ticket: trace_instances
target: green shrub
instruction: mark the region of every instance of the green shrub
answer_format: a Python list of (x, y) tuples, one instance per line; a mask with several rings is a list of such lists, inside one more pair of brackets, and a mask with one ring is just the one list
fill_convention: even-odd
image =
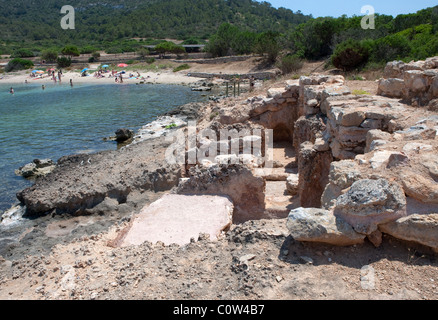
[(101, 56), (100, 52), (95, 51), (92, 53), (92, 57), (96, 58), (94, 59), (99, 59)]
[(185, 48), (179, 45), (177, 45), (172, 42), (163, 42), (155, 46), (155, 50), (160, 54), (164, 55), (167, 53), (169, 53), (180, 54), (185, 52)]
[(99, 61), (100, 57), (101, 56), (99, 52), (94, 51), (92, 54), (92, 56), (87, 60), (90, 62), (95, 62)]
[(35, 55), (31, 50), (23, 48), (18, 49), (14, 50), (11, 56), (13, 58), (19, 58), (34, 57)]
[(359, 75), (356, 75), (348, 77), (348, 80), (357, 80), (362, 81), (365, 79), (361, 76)]
[(152, 58), (149, 58), (145, 60), (147, 62), (145, 63), (151, 64), (155, 62), (155, 58), (151, 57)]
[(11, 60), (10, 60), (6, 66), (5, 69), (6, 72), (18, 71), (19, 70), (29, 69), (33, 67), (34, 65), (32, 61), (24, 59), (19, 58), (15, 58)]
[(96, 51), (97, 50), (93, 47), (88, 45), (89, 46), (84, 46), (80, 51), (81, 54), (90, 54)]
[(280, 45), (278, 41), (279, 33), (268, 31), (257, 35), (257, 38), (255, 39), (254, 50), (257, 54), (266, 55), (267, 60), (269, 63), (273, 63), (276, 61), (277, 57), (281, 50)]
[(57, 50), (53, 49), (47, 49), (42, 52), (41, 59), (45, 60), (48, 62), (54, 62), (56, 61), (58, 57), (58, 53)]
[(303, 67), (303, 61), (302, 59), (295, 55), (286, 55), (288, 56), (283, 57), (279, 63), (278, 66), (279, 67), (283, 74), (287, 74), (298, 71), (299, 70)]
[(174, 123), (171, 124), (166, 126), (165, 125), (165, 129), (171, 129), (176, 127), (178, 126)]
[(364, 65), (368, 61), (369, 55), (369, 48), (365, 45), (358, 41), (352, 40), (350, 39), (338, 45), (335, 50), (332, 56), (332, 62), (335, 67), (341, 69), (345, 71), (354, 69)]
[(189, 37), (189, 38), (183, 41), (182, 44), (183, 45), (197, 45), (202, 43), (202, 40), (198, 39), (200, 38), (193, 37)]
[(70, 67), (72, 62), (71, 58), (69, 57), (58, 57), (57, 62), (58, 68), (63, 68)]
[(137, 52), (137, 53), (140, 57), (140, 58), (144, 60), (149, 54), (149, 50), (146, 48), (140, 48)]
[(354, 95), (371, 95), (370, 93), (364, 90), (353, 90), (352, 93)]
[(410, 41), (405, 37), (399, 34), (394, 34), (379, 39), (375, 41), (374, 40), (372, 53), (371, 60), (375, 62), (399, 60), (411, 56), (411, 48)]
[(174, 72), (182, 71), (183, 70), (190, 69), (190, 66), (187, 64), (181, 64), (183, 65), (179, 65), (179, 66), (174, 68), (173, 71)]
[(66, 45), (61, 51), (61, 52), (63, 55), (72, 56), (80, 56), (80, 52), (78, 48), (76, 46), (72, 45)]
[(108, 54), (119, 54), (123, 53), (123, 52), (122, 48), (118, 47), (111, 47), (107, 49), (104, 51)]

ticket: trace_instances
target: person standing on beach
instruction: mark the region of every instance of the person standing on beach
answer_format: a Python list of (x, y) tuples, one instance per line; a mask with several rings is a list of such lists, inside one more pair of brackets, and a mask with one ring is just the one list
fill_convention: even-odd
[(61, 71), (58, 71), (58, 76), (59, 82), (61, 82), (61, 78), (62, 74)]
[(71, 78), (70, 81), (70, 86), (73, 87), (73, 82)]
[(250, 90), (250, 92), (252, 92), (254, 88), (254, 80), (255, 80), (253, 76), (251, 76), (249, 80)]

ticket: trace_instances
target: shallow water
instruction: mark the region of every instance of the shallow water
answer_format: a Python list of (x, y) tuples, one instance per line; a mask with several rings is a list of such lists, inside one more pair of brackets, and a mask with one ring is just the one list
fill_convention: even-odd
[(56, 162), (61, 156), (78, 153), (89, 153), (104, 150), (117, 149), (116, 143), (103, 141), (104, 137), (112, 136), (118, 128), (129, 128), (136, 131), (143, 125), (156, 119), (156, 117), (180, 105), (207, 99), (199, 92), (192, 92), (189, 87), (173, 85), (163, 85), (107, 84), (103, 85), (85, 84), (76, 84), (73, 88), (66, 84), (46, 84), (46, 89), (42, 90), (41, 84), (13, 85), (16, 94), (11, 95), (9, 91), (10, 85), (0, 85), (0, 214), (14, 204), (18, 202), (15, 195), (19, 191), (31, 185), (33, 183), (15, 175), (14, 170), (35, 159), (51, 158)]

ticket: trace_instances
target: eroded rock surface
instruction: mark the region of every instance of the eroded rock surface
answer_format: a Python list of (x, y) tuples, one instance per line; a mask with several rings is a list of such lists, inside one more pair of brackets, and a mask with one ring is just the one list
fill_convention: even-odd
[(165, 160), (165, 150), (171, 144), (164, 137), (136, 144), (117, 151), (107, 151), (89, 155), (74, 155), (60, 158), (56, 167), (50, 174), (38, 179), (33, 186), (18, 193), (17, 197), (26, 207), (28, 215), (40, 215), (54, 211), (58, 213), (84, 213), (88, 210), (93, 208), (107, 198), (115, 199), (119, 204), (126, 203), (127, 198), (132, 191), (139, 190), (148, 190), (161, 191), (168, 190), (177, 185), (182, 173), (180, 166), (168, 164)]

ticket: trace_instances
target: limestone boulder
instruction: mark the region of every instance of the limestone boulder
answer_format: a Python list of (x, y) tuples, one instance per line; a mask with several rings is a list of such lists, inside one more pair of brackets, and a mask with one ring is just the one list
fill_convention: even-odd
[(366, 137), (366, 143), (365, 152), (369, 152), (372, 142), (376, 140), (382, 140), (386, 141), (391, 139), (391, 134), (378, 129), (368, 130)]
[(299, 188), (299, 178), (298, 174), (291, 174), (287, 177), (286, 184), (287, 190), (290, 195), (294, 195), (298, 194)]
[(377, 94), (389, 97), (398, 98), (402, 98), (403, 96), (403, 92), (405, 85), (405, 84), (403, 79), (393, 78), (390, 78), (386, 79), (380, 79), (378, 83), (378, 89)]
[(423, 92), (427, 91), (427, 82), (424, 76), (424, 72), (420, 70), (409, 70), (404, 73), (404, 80), (405, 86), (409, 91), (417, 93), (419, 92)]
[(160, 241), (167, 245), (174, 243), (181, 245), (189, 244), (192, 238), (198, 239), (200, 233), (209, 234), (212, 241), (216, 240), (223, 230), (228, 229), (232, 221), (233, 205), (229, 198), (221, 196), (196, 196), (168, 194), (144, 208), (134, 219), (130, 228), (124, 237), (121, 246), (141, 245), (145, 241), (155, 243)]
[[(434, 111), (438, 112), (438, 99), (435, 99), (431, 100), (428, 104), (428, 110), (433, 111)], [(438, 79), (437, 82), (436, 80), (437, 84), (436, 83), (437, 89), (436, 93), (438, 96)]]
[(350, 187), (355, 181), (359, 180), (360, 174), (359, 170), (357, 170), (356, 163), (354, 160), (343, 160), (341, 161), (337, 161), (331, 163), (329, 176), (330, 182), (338, 186), (341, 190)]
[(402, 61), (392, 61), (387, 63), (384, 69), (384, 77), (387, 78), (398, 78), (402, 77), (404, 67), (405, 63)]
[(32, 163), (29, 163), (23, 166), (16, 170), (15, 169), (15, 174), (18, 175), (31, 179), (47, 175), (48, 174), (52, 171), (53, 171), (56, 166), (56, 164), (50, 159), (34, 159)]
[(299, 241), (314, 242), (327, 243), (332, 245), (345, 246), (362, 243), (365, 237), (365, 236), (355, 232), (351, 226), (340, 217), (335, 217), (332, 212), (327, 210), (314, 208), (298, 208), (291, 211), (287, 220), (287, 227), (292, 238)]
[[(397, 163), (397, 159), (401, 159), (399, 160), (405, 159), (402, 157), (406, 157), (406, 156), (400, 153), (395, 152), (386, 150), (381, 150), (383, 151), (378, 151), (374, 152), (373, 156), (369, 159), (369, 162), (372, 169), (376, 169), (380, 168), (384, 164), (388, 167), (395, 166)], [(392, 160), (390, 163), (390, 158), (392, 158)]]
[(417, 61), (411, 61), (408, 63), (404, 65), (404, 71), (417, 70), (419, 70), (420, 71), (425, 69), (425, 61), (419, 60)]
[(360, 180), (360, 176), (361, 174), (359, 170), (355, 160), (343, 160), (337, 161), (331, 163), (330, 167), (329, 178), (329, 183), (325, 187), (324, 191), (321, 197), (321, 204), (323, 208), (328, 209), (333, 209), (336, 203), (336, 199), (342, 194), (342, 191), (350, 187), (355, 181)]
[(396, 183), (391, 183), (385, 179), (374, 180), (368, 179), (363, 179), (354, 182), (348, 192), (342, 195), (337, 198), (334, 213), (337, 217), (341, 217), (351, 225), (355, 231), (364, 234), (369, 235), (376, 231), (379, 224), (385, 223), (396, 220), (406, 215), (406, 198), (402, 188)]
[(340, 126), (338, 132), (338, 140), (339, 140), (341, 144), (345, 144), (349, 142), (365, 143), (366, 139), (367, 132), (369, 131), (368, 129), (359, 127), (351, 127)]
[(272, 98), (276, 99), (281, 98), (287, 93), (287, 89), (283, 87), (281, 88), (272, 88), (268, 89), (267, 94), (268, 98)]
[(425, 60), (424, 64), (424, 68), (427, 69), (434, 69), (438, 68), (438, 56), (434, 56), (436, 57), (430, 57)]
[(430, 177), (421, 175), (413, 171), (405, 170), (400, 174), (400, 178), (403, 186), (404, 192), (409, 196), (413, 198), (422, 202), (427, 203), (438, 204), (438, 183)]
[(438, 98), (438, 77), (434, 77), (433, 82), (432, 80), (431, 90), (431, 94), (433, 99), (436, 98)]
[(427, 169), (429, 174), (434, 180), (438, 181), (438, 159), (434, 159), (427, 157), (422, 163), (423, 166)]
[(334, 208), (336, 204), (336, 200), (342, 193), (342, 189), (338, 186), (335, 184), (331, 182), (329, 182), (326, 186), (323, 193), (321, 197), (321, 206), (323, 209), (330, 210)]
[(438, 253), (438, 213), (433, 213), (425, 215), (415, 214), (384, 224), (380, 224), (379, 229), (383, 232), (389, 234), (396, 238), (419, 243), (432, 248)]

